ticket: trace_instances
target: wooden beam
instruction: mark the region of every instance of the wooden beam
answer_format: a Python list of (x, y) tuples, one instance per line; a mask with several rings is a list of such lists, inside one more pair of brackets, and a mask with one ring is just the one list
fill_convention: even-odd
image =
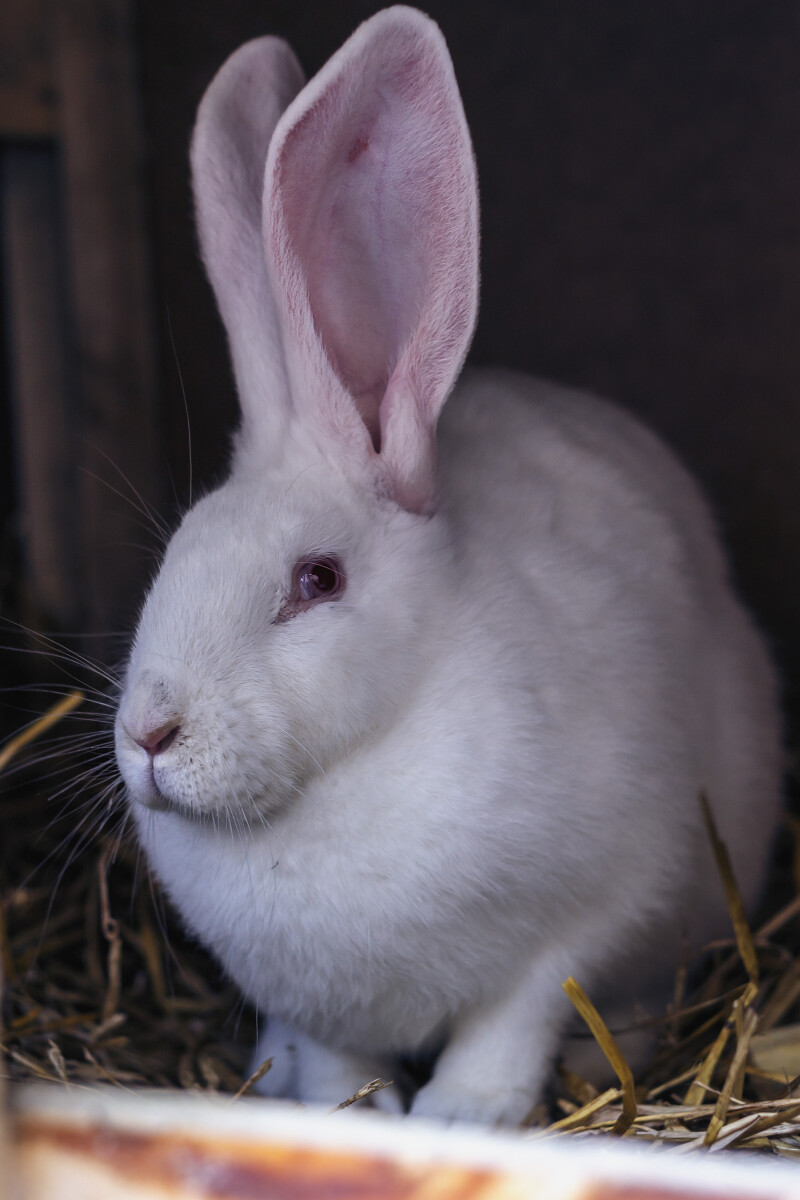
[(57, 126), (57, 94), (53, 77), (49, 31), (50, 27), (45, 10), (45, 0), (4, 0), (0, 6), (0, 138), (46, 138), (54, 136)]
[[(77, 351), (77, 383), (82, 413), (76, 459), (81, 470), (78, 515), (84, 535), (83, 564), (90, 630), (108, 632), (131, 617), (136, 608), (145, 570), (142, 555), (130, 543), (154, 542), (152, 531), (143, 534), (133, 489), (149, 504), (158, 504), (156, 371), (149, 254), (146, 234), (143, 172), (144, 150), (139, 107), (131, 0), (70, 0), (53, 6), (54, 59), (59, 87), (71, 293)], [(114, 496), (114, 487), (130, 496), (126, 503)]]
[(82, 591), (78, 568), (73, 431), (75, 417), (69, 387), (69, 358), (63, 288), (63, 261), (59, 239), (57, 155), (51, 146), (6, 146), (0, 159), (0, 193), (2, 197), (2, 256), (8, 327), (9, 379), (19, 495), (26, 590), (35, 612), (48, 623), (66, 631), (76, 630), (81, 621), (80, 602)]

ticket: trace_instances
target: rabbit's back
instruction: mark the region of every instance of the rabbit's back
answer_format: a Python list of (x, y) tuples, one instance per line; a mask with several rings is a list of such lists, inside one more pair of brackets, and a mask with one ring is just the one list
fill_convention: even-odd
[(452, 402), (444, 411), (439, 428), (442, 494), (456, 523), (477, 548), (486, 543), (483, 528), (515, 528), (521, 537), (550, 537), (556, 550), (575, 552), (582, 546), (631, 575), (653, 580), (660, 572), (684, 571), (686, 586), (714, 589), (727, 582), (727, 567), (708, 506), (693, 478), (657, 436), (618, 406), (594, 396), (510, 370), (473, 370), (465, 372)]
[[(491, 581), (479, 594), (485, 616), (529, 666), (537, 696), (546, 700), (558, 755), (573, 761), (586, 789), (608, 796), (608, 781), (596, 778), (604, 761), (620, 766), (620, 805), (604, 814), (624, 856), (661, 837), (661, 863), (692, 909), (697, 937), (714, 934), (727, 919), (699, 815), (698, 791), (707, 791), (748, 904), (757, 900), (780, 801), (780, 734), (776, 675), (760, 633), (734, 593), (712, 515), (696, 483), (664, 444), (632, 417), (608, 402), (509, 371), (477, 371), (466, 374), (443, 418), (440, 432), (442, 492), (461, 554), (476, 577)], [(634, 795), (638, 772), (641, 802)]]

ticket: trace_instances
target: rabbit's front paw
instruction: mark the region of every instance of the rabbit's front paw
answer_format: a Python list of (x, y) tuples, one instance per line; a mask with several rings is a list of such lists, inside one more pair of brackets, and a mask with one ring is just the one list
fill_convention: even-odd
[(281, 1022), (271, 1018), (262, 1032), (251, 1059), (250, 1071), (253, 1075), (269, 1060), (271, 1065), (253, 1087), (254, 1092), (273, 1098), (298, 1099), (298, 1046), (300, 1038), (291, 1028)]
[[(386, 1062), (331, 1049), (271, 1018), (260, 1039), (253, 1060), (253, 1071), (267, 1059), (272, 1059), (272, 1066), (254, 1088), (263, 1095), (331, 1106), (336, 1106), (349, 1099), (369, 1083), (379, 1078), (390, 1084), (392, 1077)], [(385, 1086), (358, 1103), (393, 1113), (401, 1113), (403, 1109), (402, 1097), (397, 1086)]]
[(325, 1047), (308, 1038), (301, 1038), (298, 1047), (298, 1098), (304, 1102), (336, 1106), (348, 1100), (373, 1080), (380, 1079), (388, 1085), (374, 1092), (358, 1103), (363, 1107), (373, 1107), (393, 1113), (402, 1113), (403, 1107), (400, 1091), (392, 1084), (392, 1075), (388, 1063), (367, 1056), (353, 1055)]
[(418, 1092), (411, 1106), (411, 1115), (451, 1122), (456, 1121), (495, 1125), (515, 1126), (522, 1123), (534, 1104), (533, 1096), (521, 1089), (498, 1085), (481, 1089), (473, 1084), (460, 1087), (453, 1081), (441, 1081), (434, 1078)]

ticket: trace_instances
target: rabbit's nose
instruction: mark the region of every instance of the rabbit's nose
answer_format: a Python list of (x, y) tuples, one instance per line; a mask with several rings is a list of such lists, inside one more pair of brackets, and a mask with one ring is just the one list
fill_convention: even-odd
[(157, 755), (166, 751), (173, 742), (180, 729), (180, 724), (169, 724), (145, 731), (139, 738), (131, 735), (133, 740), (147, 752), (153, 758)]

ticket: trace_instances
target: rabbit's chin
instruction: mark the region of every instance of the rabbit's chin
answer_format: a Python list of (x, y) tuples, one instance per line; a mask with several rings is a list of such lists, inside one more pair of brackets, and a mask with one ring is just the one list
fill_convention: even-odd
[(287, 796), (268, 793), (256, 800), (250, 797), (241, 800), (229, 798), (223, 801), (207, 798), (201, 801), (187, 802), (180, 798), (164, 794), (154, 783), (147, 787), (127, 788), (128, 802), (137, 817), (144, 817), (149, 813), (168, 813), (193, 823), (220, 825), (248, 828), (251, 824), (272, 816), (289, 802)]

